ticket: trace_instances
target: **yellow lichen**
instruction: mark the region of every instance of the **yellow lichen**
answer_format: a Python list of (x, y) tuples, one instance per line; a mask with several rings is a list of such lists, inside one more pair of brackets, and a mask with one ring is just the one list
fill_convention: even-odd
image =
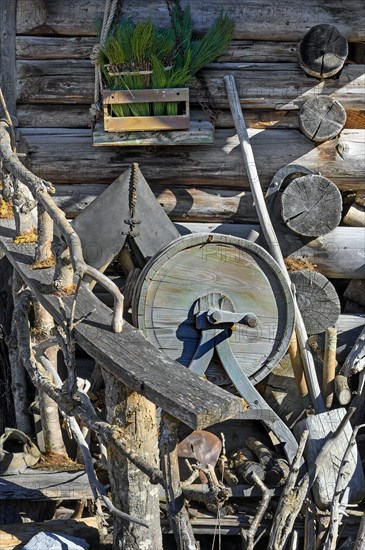
[(14, 244), (19, 245), (24, 244), (33, 243), (37, 242), (38, 238), (37, 232), (34, 229), (25, 234), (19, 235), (14, 239)]
[(43, 269), (47, 269), (55, 266), (56, 260), (55, 262), (55, 257), (53, 254), (52, 256), (42, 261), (38, 262), (34, 262), (31, 267), (32, 267), (33, 270)]
[(284, 261), (288, 271), (290, 272), (305, 269), (315, 271), (317, 266), (309, 261), (307, 259), (298, 257), (298, 258), (291, 257), (287, 257)]
[(72, 295), (74, 294), (76, 289), (76, 285), (74, 284), (72, 284), (72, 285), (63, 289), (58, 289), (53, 292), (54, 295), (60, 297)]
[(12, 205), (11, 203), (4, 200), (5, 199), (0, 198), (0, 219), (11, 219), (14, 217), (13, 212)]

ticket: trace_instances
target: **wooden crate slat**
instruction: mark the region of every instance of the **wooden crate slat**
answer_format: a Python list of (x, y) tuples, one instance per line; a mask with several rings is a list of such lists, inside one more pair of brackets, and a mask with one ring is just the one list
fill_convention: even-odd
[(104, 90), (103, 95), (103, 100), (104, 104), (130, 104), (148, 102), (160, 102), (185, 101), (189, 101), (189, 88), (166, 88), (164, 89), (152, 89), (130, 90)]
[(183, 130), (169, 130), (161, 132), (157, 131), (129, 132), (105, 132), (102, 123), (96, 124), (93, 134), (93, 145), (98, 147), (113, 146), (151, 146), (196, 145), (213, 144), (214, 140), (214, 126), (209, 120), (191, 120), (189, 129)]

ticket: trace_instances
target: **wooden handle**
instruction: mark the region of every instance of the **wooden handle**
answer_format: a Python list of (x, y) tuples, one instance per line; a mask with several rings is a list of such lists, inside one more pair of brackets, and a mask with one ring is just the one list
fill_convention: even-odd
[(298, 346), (298, 343), (295, 331), (292, 336), (288, 350), (295, 379), (297, 386), (298, 391), (302, 399), (307, 401), (309, 396), (308, 386), (305, 377), (304, 370), (302, 360)]
[(334, 389), (335, 371), (337, 364), (336, 356), (337, 340), (337, 327), (330, 327), (326, 330), (325, 339), (325, 348), (323, 370), (322, 392), (327, 408), (331, 407), (333, 401)]

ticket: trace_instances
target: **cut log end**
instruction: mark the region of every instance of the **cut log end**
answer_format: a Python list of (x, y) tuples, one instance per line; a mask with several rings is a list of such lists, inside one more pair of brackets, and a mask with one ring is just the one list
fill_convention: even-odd
[(328, 179), (322, 176), (311, 174), (294, 179), (287, 187), (281, 195), (281, 215), (286, 226), (296, 233), (305, 236), (317, 237), (328, 233), (332, 231), (337, 227), (341, 220), (342, 202), (341, 194), (335, 184)]
[(346, 122), (346, 111), (339, 102), (328, 96), (317, 96), (310, 99), (303, 104), (299, 116), (299, 125), (302, 132), (307, 138), (315, 142), (322, 142), (335, 137), (341, 132)]
[(298, 305), (303, 317), (306, 328), (309, 334), (317, 334), (323, 332), (329, 327), (335, 325), (340, 315), (340, 300), (334, 287), (326, 277), (319, 273), (308, 270), (299, 270), (290, 273), (290, 278), (295, 286)]
[(313, 27), (309, 30), (300, 42), (298, 46), (298, 61), (303, 70), (309, 75), (318, 78), (329, 78), (335, 75), (342, 69), (348, 54), (348, 44), (346, 39), (334, 26), (327, 24), (321, 24)]

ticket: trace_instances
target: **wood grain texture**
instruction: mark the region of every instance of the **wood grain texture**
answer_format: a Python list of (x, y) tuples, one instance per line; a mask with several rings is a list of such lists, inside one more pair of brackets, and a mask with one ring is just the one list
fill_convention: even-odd
[[(324, 413), (310, 416), (296, 424), (294, 428), (294, 432), (297, 438), (305, 430), (309, 430), (309, 436), (304, 453), (307, 464), (313, 464), (324, 444), (331, 436), (339, 425), (341, 420), (345, 415), (347, 409), (339, 408)], [(326, 460), (325, 467), (321, 468), (312, 489), (315, 501), (318, 507), (323, 510), (330, 506), (334, 493), (339, 466), (344, 455), (352, 433), (351, 423), (347, 423), (341, 437), (334, 448), (330, 449)], [(357, 446), (354, 446), (351, 452), (349, 461), (347, 465), (350, 477), (349, 482), (349, 503), (355, 503), (361, 501), (364, 495), (365, 486), (364, 475), (362, 470), (361, 461)]]
[[(305, 4), (299, 0), (294, 0), (286, 4), (263, 3), (259, 0), (251, 0), (243, 4), (234, 0), (227, 0), (223, 8), (236, 24), (234, 37), (243, 40), (257, 39), (257, 29), (260, 28), (260, 39), (267, 40), (299, 41), (307, 30), (320, 22), (334, 25), (351, 41), (363, 41), (363, 26), (359, 14), (362, 9), (362, 0), (354, 0), (350, 10), (335, 0), (329, 0), (324, 4), (314, 0), (309, 0)], [(54, 0), (50, 1), (40, 0), (19, 0), (17, 14), (17, 34), (52, 35), (95, 35), (95, 20), (102, 15), (103, 8), (97, 0), (80, 0), (77, 4), (70, 0)], [(141, 13), (139, 0), (125, 0), (122, 12), (135, 20), (151, 18), (158, 26), (165, 27), (169, 19), (166, 5), (159, 0), (150, 0)], [(204, 2), (196, 2), (191, 10), (196, 32), (204, 31), (209, 28), (222, 9), (222, 3), (218, 0), (211, 0), (208, 11)], [(185, 7), (189, 0), (182, 0), (181, 5)]]
[(337, 74), (343, 66), (348, 54), (348, 44), (346, 38), (340, 33), (336, 27), (326, 24), (320, 24), (313, 27), (309, 30), (300, 42), (298, 46), (298, 61), (304, 71), (308, 74), (317, 78), (328, 78)]
[(340, 103), (331, 97), (327, 96), (319, 96), (307, 100), (301, 108), (299, 116), (300, 128), (304, 135), (313, 141), (320, 142), (333, 138), (340, 134), (346, 122), (346, 111)]
[(299, 270), (290, 272), (290, 279), (295, 286), (298, 305), (303, 317), (308, 334), (317, 334), (324, 331), (329, 327), (337, 323), (341, 310), (339, 298), (335, 289), (331, 282), (323, 275), (314, 271), (308, 270)]
[(342, 199), (341, 194), (336, 186), (327, 178), (314, 174), (309, 174), (292, 180), (281, 195), (281, 215), (284, 222), (291, 230), (298, 234), (309, 237), (316, 237), (327, 234), (334, 230), (339, 224), (341, 220), (342, 206)]
[(1, 68), (0, 75), (0, 86), (4, 95), (10, 115), (15, 115), (16, 106), (15, 89), (16, 85), (15, 52), (16, 28), (16, 2), (10, 1), (5, 1), (1, 3), (0, 18), (0, 64)]
[(92, 498), (93, 494), (89, 484), (87, 474), (83, 471), (52, 471), (33, 469), (27, 469), (24, 473), (13, 476), (4, 476), (0, 478), (0, 500), (22, 500), (22, 499), (35, 501), (51, 499), (54, 500), (74, 500), (88, 498)]
[[(51, 36), (17, 36), (16, 41), (16, 51), (18, 59), (85, 59), (89, 58), (91, 51), (97, 40), (97, 37), (91, 37), (79, 36), (73, 37)], [(219, 62), (238, 62), (240, 63), (248, 61), (265, 62), (277, 62), (296, 61), (296, 54), (297, 42), (276, 42), (252, 40), (232, 40), (225, 51), (218, 59)]]
[(254, 383), (263, 378), (280, 359), (287, 349), (293, 328), (293, 306), (288, 288), (277, 266), (268, 254), (256, 245), (227, 236), (198, 234), (186, 236), (166, 246), (146, 266), (142, 272), (135, 291), (133, 310), (134, 323), (139, 326), (149, 340), (175, 360), (186, 366), (190, 365), (199, 343), (200, 334), (195, 325), (194, 305), (200, 297), (211, 291), (223, 293), (231, 300), (237, 312), (254, 312), (258, 318), (258, 327), (252, 328), (237, 324), (233, 326), (229, 344), (238, 362)]
[[(306, 77), (296, 63), (264, 63), (249, 62), (245, 63), (234, 63), (222, 67), (219, 63), (211, 64), (209, 69), (203, 71), (210, 93), (214, 96), (216, 107), (228, 109), (228, 101), (222, 82), (223, 76), (234, 71), (241, 104), (250, 109), (299, 109), (307, 99), (321, 95), (329, 95), (340, 102), (346, 109), (364, 110), (363, 98), (364, 72), (364, 65), (349, 65), (344, 68), (339, 79), (330, 79), (322, 82)], [(18, 60), (17, 65), (17, 103), (38, 103), (91, 104), (93, 100), (94, 86), (94, 69), (90, 60), (68, 59), (58, 59), (54, 60)], [(206, 93), (199, 82), (195, 79), (190, 86), (190, 102), (207, 101)]]
[[(138, 392), (194, 429), (201, 429), (207, 426), (242, 413), (243, 409), (243, 401), (195, 375), (180, 365), (170, 360), (164, 353), (160, 352), (142, 336), (140, 332), (125, 322), (122, 333), (113, 333), (110, 329), (111, 310), (102, 304), (90, 291), (86, 286), (82, 285), (78, 298), (76, 317), (88, 316), (86, 321), (77, 326), (75, 333), (77, 343), (92, 357), (108, 371), (132, 389)], [(44, 307), (48, 310), (57, 321), (61, 321), (58, 302), (55, 297), (41, 293), (39, 285), (52, 283), (53, 270), (32, 270), (31, 266), (34, 255), (34, 245), (17, 246), (12, 243), (15, 233), (11, 223), (4, 221), (0, 227), (1, 247), (7, 250), (8, 259), (14, 264)], [(67, 311), (71, 307), (72, 297), (64, 298)]]
[[(37, 175), (56, 183), (109, 183), (115, 179), (132, 163), (138, 161), (146, 178), (152, 185), (157, 183), (192, 184), (238, 187), (242, 190), (249, 188), (246, 172), (239, 148), (235, 130), (216, 130), (215, 144), (196, 148), (180, 146), (169, 149), (159, 148), (155, 149), (127, 148), (120, 151), (116, 148), (93, 148), (90, 130), (70, 129), (23, 128), (20, 132), (21, 137), (20, 150), (28, 153), (25, 163), (29, 169)], [(265, 189), (278, 169), (287, 164), (297, 163), (314, 170), (319, 169), (324, 177), (331, 179), (341, 190), (361, 188), (365, 171), (365, 161), (363, 153), (365, 138), (365, 130), (344, 130), (339, 138), (322, 144), (316, 147), (299, 132), (295, 130), (276, 130), (249, 130), (250, 138), (258, 168), (261, 183)]]
[[(85, 128), (90, 127), (91, 121), (91, 117), (89, 111), (89, 106), (81, 104), (76, 105), (48, 104), (18, 104), (17, 113), (20, 127), (69, 128)], [(290, 128), (299, 129), (298, 115), (296, 111), (283, 111), (249, 110), (246, 114), (246, 122), (249, 128)], [(228, 110), (220, 110), (217, 114), (217, 119), (215, 125), (216, 128), (233, 128), (233, 122), (231, 114)], [(200, 108), (192, 107), (191, 112), (192, 118), (198, 118), (203, 116), (203, 112)], [(362, 128), (356, 123), (351, 125), (347, 124), (347, 128)], [(360, 113), (357, 111), (351, 111), (350, 113)]]

